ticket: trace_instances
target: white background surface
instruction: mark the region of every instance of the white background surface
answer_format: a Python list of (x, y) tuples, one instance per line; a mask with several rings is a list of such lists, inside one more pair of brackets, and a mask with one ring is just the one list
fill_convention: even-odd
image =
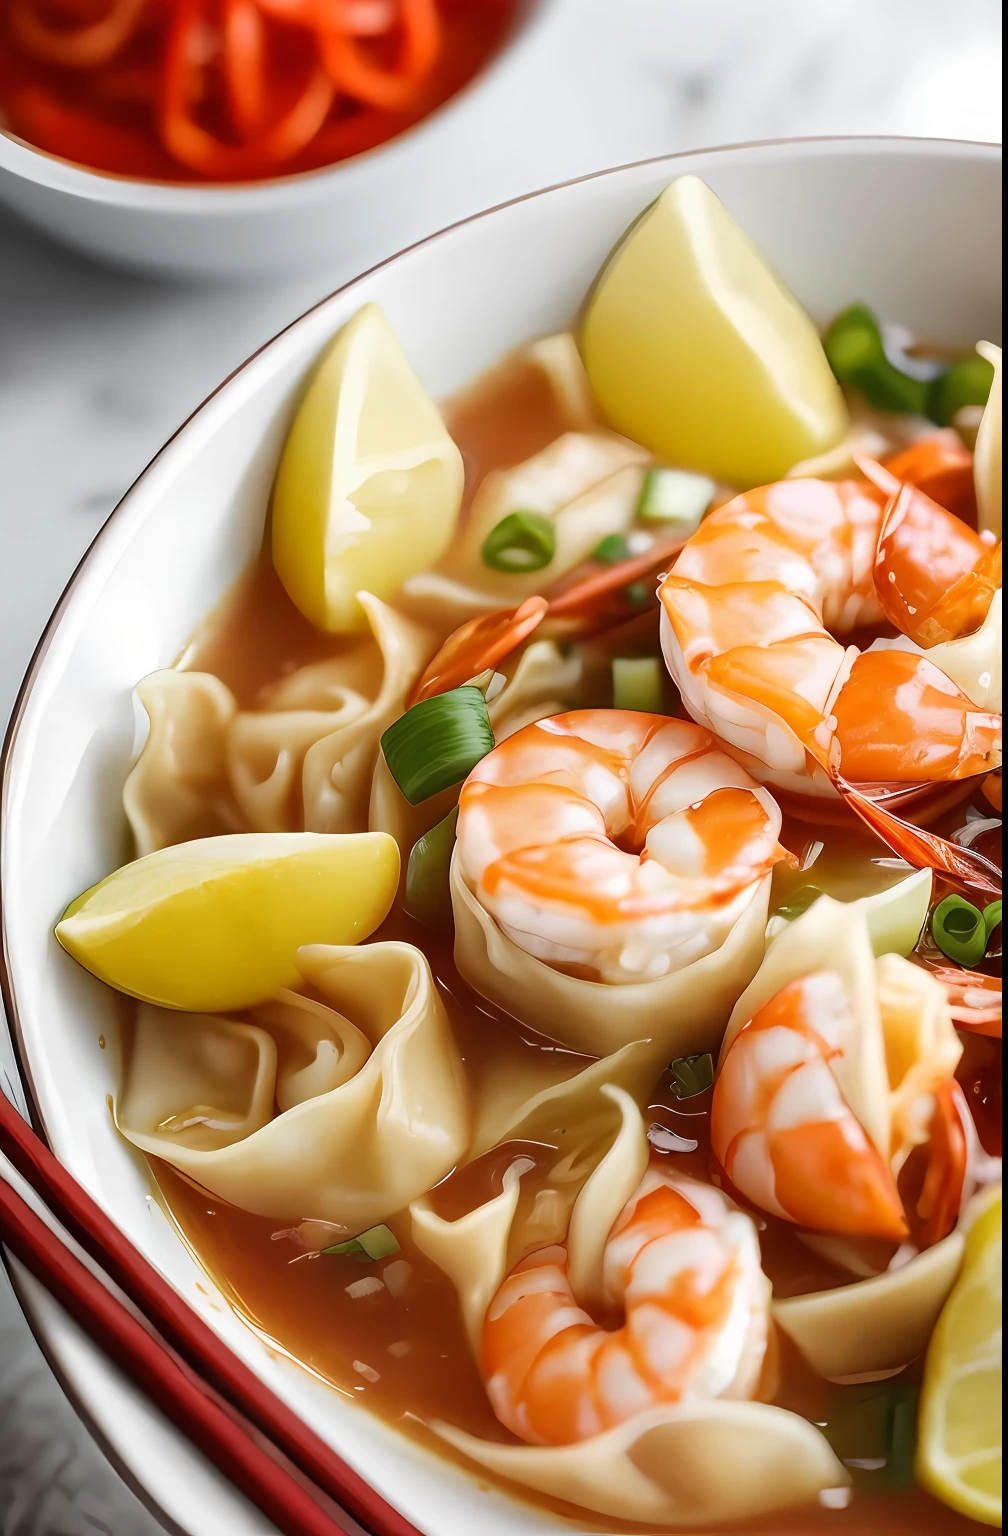
[[(482, 206), (602, 166), (698, 145), (804, 134), (896, 133), (997, 140), (1001, 135), (1000, 5), (991, 0), (694, 0), (559, 0), (523, 70), (504, 72), (488, 95), (457, 153), (484, 161)], [(331, 270), (268, 288), (184, 288), (152, 283), (89, 267), (21, 229), (0, 211), (0, 720), (5, 720), (38, 635), (76, 562), (119, 497), (168, 435), (225, 375), (277, 329), (353, 273)], [(64, 1400), (28, 1334), (0, 1270), (0, 1533), (4, 1536), (73, 1536), (88, 1531), (143, 1536), (158, 1529), (98, 1454)], [(453, 196), (451, 166), (441, 163), (404, 217), (400, 245), (473, 210)]]

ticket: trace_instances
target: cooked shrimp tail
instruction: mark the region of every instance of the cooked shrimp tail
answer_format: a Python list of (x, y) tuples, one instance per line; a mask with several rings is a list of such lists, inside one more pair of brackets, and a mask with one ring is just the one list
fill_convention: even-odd
[(827, 769), (834, 787), (856, 815), (900, 857), (916, 868), (929, 868), (942, 875), (954, 886), (968, 896), (987, 900), (999, 898), (1002, 893), (1001, 871), (976, 850), (957, 844), (930, 831), (907, 822), (851, 784), (833, 763), (828, 763)]
[[(875, 587), (883, 613), (903, 633), (925, 648), (973, 631), (983, 622), (996, 589), (1001, 585), (1001, 545), (991, 543), (928, 496), (917, 485), (901, 483), (886, 504), (878, 540), (874, 572)], [(870, 460), (859, 461), (868, 475), (876, 468)]]

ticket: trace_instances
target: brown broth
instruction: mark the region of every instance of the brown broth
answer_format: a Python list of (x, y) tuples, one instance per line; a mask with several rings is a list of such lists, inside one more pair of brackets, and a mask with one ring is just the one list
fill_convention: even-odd
[(531, 361), (518, 356), (505, 360), (447, 403), (443, 411), (447, 428), (461, 451), (465, 468), (464, 516), (479, 485), (490, 471), (515, 465), (546, 447), (566, 430), (566, 423), (546, 374)]
[[(309, 1212), (291, 1211), (283, 1222), (251, 1215), (207, 1194), (161, 1163), (154, 1168), (164, 1199), (188, 1244), (238, 1312), (265, 1338), (373, 1413), (454, 1458), (422, 1422), (440, 1418), (490, 1440), (510, 1441), (489, 1407), (449, 1280), (412, 1243), (407, 1216), (391, 1218), (402, 1252), (378, 1263), (307, 1252), (292, 1232)], [(356, 643), (319, 633), (294, 609), (265, 554), (193, 639), (183, 665), (214, 672), (228, 684), (244, 707), (255, 706), (267, 686), (301, 665), (341, 653)], [(512, 359), (448, 405), (445, 416), (465, 459), (467, 503), (487, 471), (522, 460), (554, 439), (564, 426), (541, 371)], [(472, 993), (455, 970), (451, 934), (426, 928), (395, 909), (376, 936), (406, 940), (425, 952), (448, 1013), (473, 1092), (505, 1063), (547, 1052), (566, 1055), (573, 1071), (581, 1059), (526, 1030)], [(803, 1508), (728, 1528), (769, 1536), (823, 1536), (838, 1531), (865, 1536), (955, 1536), (978, 1528), (914, 1488), (886, 1491), (884, 1470), (857, 1470), (854, 1497), (847, 1509)], [(802, 885), (819, 885), (846, 900), (901, 878), (880, 841), (848, 824), (818, 826), (787, 816), (781, 838), (806, 868), (777, 867), (772, 907), (787, 902)], [(879, 1450), (871, 1412), (858, 1406), (870, 1388), (832, 1386), (813, 1373), (786, 1339), (778, 1340), (771, 1399), (823, 1426), (846, 1414), (845, 1456), (877, 1461)], [(521, 1186), (526, 1211), (563, 1144), (566, 1127), (558, 1124), (542, 1143), (510, 1142), (449, 1175), (429, 1196), (438, 1214), (453, 1220), (500, 1191), (504, 1172), (517, 1155), (532, 1164)], [(756, 1214), (766, 1274), (781, 1297), (838, 1286), (851, 1277), (804, 1244), (791, 1224)], [(668, 1073), (655, 1086), (649, 1110), (650, 1121), (697, 1143), (693, 1150), (652, 1155), (700, 1178), (718, 1180), (709, 1145), (709, 1093), (679, 1101)], [(959, 1073), (988, 1150), (1000, 1149), (1000, 1043), (970, 1037)], [(354, 1296), (347, 1288), (404, 1260), (411, 1268), (403, 1290)], [(631, 1526), (541, 1500), (540, 1504), (576, 1521), (580, 1531), (629, 1531)], [(628, 653), (657, 644), (642, 627)], [(903, 1376), (914, 1381), (918, 1361)]]

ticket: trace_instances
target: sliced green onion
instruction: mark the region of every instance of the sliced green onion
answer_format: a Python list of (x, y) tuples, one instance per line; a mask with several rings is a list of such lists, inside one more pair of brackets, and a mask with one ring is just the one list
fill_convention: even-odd
[(930, 392), (935, 383), (913, 377), (897, 368), (886, 356), (881, 332), (875, 317), (864, 304), (854, 304), (837, 316), (828, 328), (823, 340), (824, 350), (834, 374), (841, 383), (853, 384), (870, 404), (882, 411), (923, 415), (927, 412)]
[(662, 675), (658, 660), (653, 657), (634, 658), (612, 658), (613, 708), (636, 711), (656, 714), (661, 712), (662, 696)]
[(901, 1383), (843, 1387), (832, 1401), (823, 1429), (825, 1437), (840, 1460), (851, 1470), (856, 1485), (864, 1490), (893, 1491), (912, 1486), (917, 1404), (917, 1388)]
[(423, 700), (408, 710), (385, 731), (381, 738), (381, 748), (390, 772), (407, 800), (414, 805), (463, 780), (477, 763), (495, 746), (483, 692), (471, 685), (465, 685), (445, 693)]
[(939, 903), (932, 913), (931, 930), (936, 944), (945, 955), (969, 969), (982, 959), (986, 949), (987, 933), (984, 914), (964, 898), (957, 895), (951, 895)]
[(930, 384), (926, 414), (938, 425), (947, 426), (959, 410), (965, 406), (985, 406), (993, 383), (994, 368), (986, 359), (976, 355), (960, 358)]
[(422, 836), (412, 848), (408, 862), (403, 907), (406, 914), (432, 926), (441, 926), (450, 918), (452, 910), (449, 881), (450, 864), (455, 841), (458, 812), (456, 805), (444, 819)]
[(863, 303), (855, 303), (843, 311), (832, 321), (823, 338), (823, 347), (832, 370), (840, 383), (852, 380), (856, 373), (872, 366), (885, 357), (881, 332), (874, 315)]
[(554, 524), (539, 512), (518, 510), (507, 515), (493, 528), (484, 541), (481, 553), (484, 564), (497, 571), (509, 573), (527, 573), (541, 570), (550, 563), (555, 553), (556, 537)]
[(629, 584), (625, 589), (626, 598), (634, 609), (642, 611), (649, 606), (655, 593), (654, 583), (650, 584), (644, 581), (636, 581)]
[(622, 534), (611, 534), (601, 540), (592, 553), (592, 558), (607, 565), (616, 565), (631, 557), (627, 539)]
[(993, 933), (1002, 923), (1002, 900), (998, 899), (984, 908), (982, 914), (985, 932), (985, 939), (988, 943)]
[(892, 1391), (887, 1426), (887, 1452), (885, 1472), (885, 1484), (892, 1490), (911, 1488), (914, 1481), (913, 1471), (915, 1455), (917, 1408), (917, 1391), (915, 1387), (907, 1386)]
[(684, 530), (695, 531), (717, 492), (715, 481), (701, 474), (670, 469), (651, 469), (645, 476), (637, 509), (638, 520), (682, 525)]
[(362, 1261), (378, 1261), (400, 1251), (400, 1244), (388, 1226), (381, 1224), (368, 1229), (356, 1237), (320, 1250), (325, 1255), (350, 1256)]
[(677, 1058), (671, 1062), (674, 1091), (679, 1099), (691, 1098), (709, 1089), (713, 1085), (714, 1071), (711, 1053), (705, 1053)]

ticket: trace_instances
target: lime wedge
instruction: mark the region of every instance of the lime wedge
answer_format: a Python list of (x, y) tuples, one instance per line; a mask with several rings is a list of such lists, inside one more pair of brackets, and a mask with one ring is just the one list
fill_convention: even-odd
[(920, 1483), (939, 1500), (977, 1521), (999, 1527), (1002, 1523), (1002, 1371), (1001, 1348), (1002, 1318), (1002, 1203), (1000, 1189), (968, 1233), (962, 1270), (937, 1322), (926, 1356), (921, 1402), (916, 1470)]
[(273, 501), (272, 550), (275, 567), (292, 600), (311, 622), (329, 631), (348, 631), (367, 627), (356, 593), (364, 589), (383, 599), (396, 591), (410, 575), (433, 564), (448, 546), (457, 521), (463, 486), (462, 456), (446, 430), (438, 410), (415, 375), (380, 307), (367, 303), (338, 333), (316, 370), (296, 416), (281, 458)]
[(161, 1006), (200, 1012), (232, 1011), (265, 1001), (298, 982), (295, 953), (305, 943), (353, 944), (367, 937), (384, 919), (395, 896), (399, 872), (398, 845), (385, 833), (344, 835), (297, 833), (227, 835), (164, 848), (117, 870), (72, 903), (54, 931), (61, 946), (95, 976), (121, 991)]
[(847, 410), (812, 321), (770, 269), (757, 249), (707, 186), (693, 175), (676, 179), (633, 226), (604, 269), (586, 310), (581, 339), (585, 365), (598, 403), (611, 425), (676, 467), (694, 469), (742, 489), (782, 478), (793, 464), (822, 453), (840, 441), (847, 429)]

